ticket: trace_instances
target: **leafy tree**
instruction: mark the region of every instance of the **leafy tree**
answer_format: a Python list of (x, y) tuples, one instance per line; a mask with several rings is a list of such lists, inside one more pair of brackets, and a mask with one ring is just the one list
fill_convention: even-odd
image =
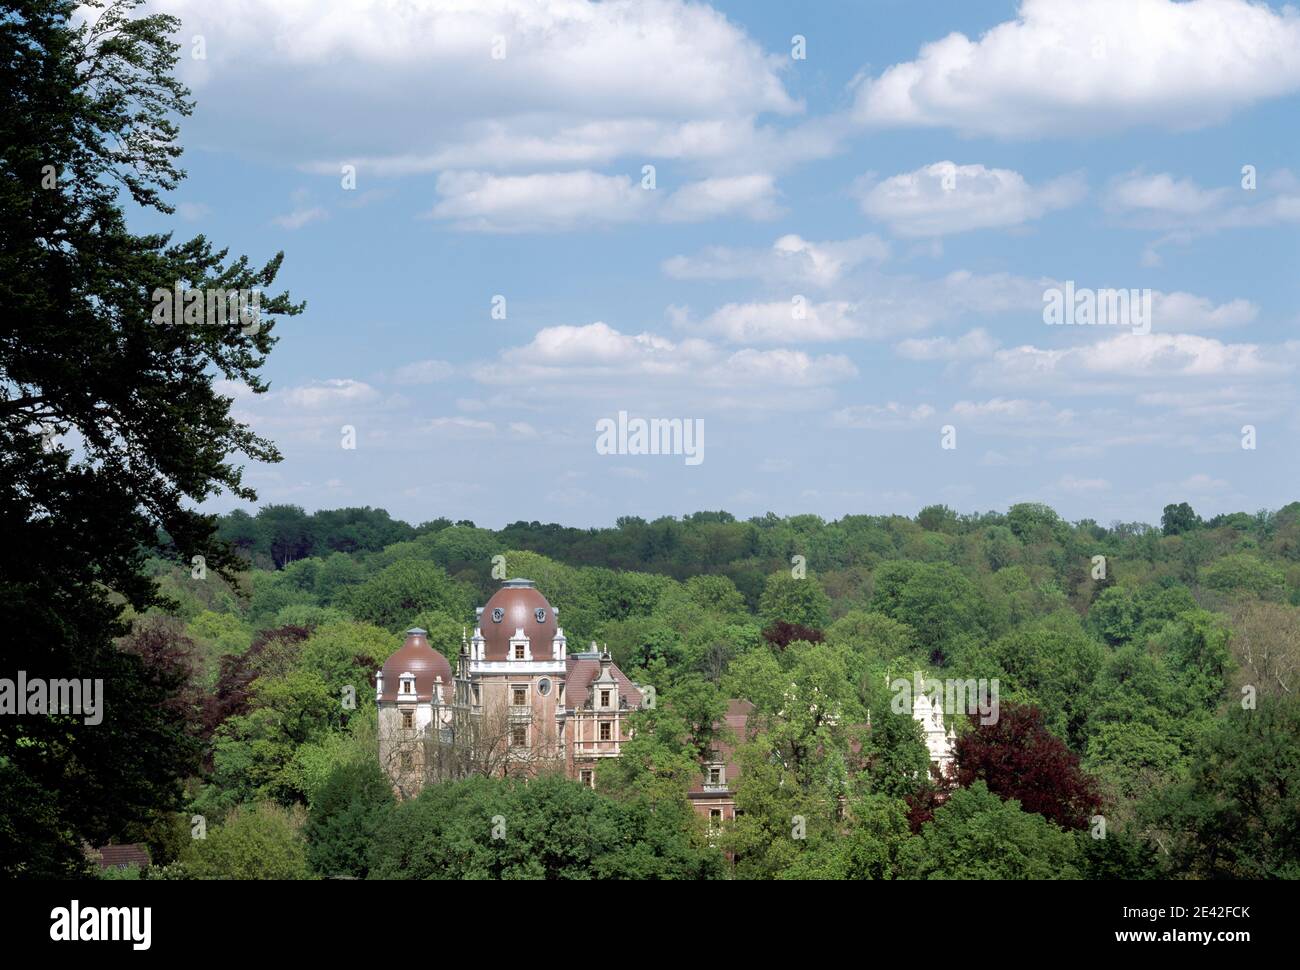
[(245, 880), (276, 879), (311, 879), (303, 838), (301, 810), (293, 811), (268, 803), (233, 808), (221, 825), (208, 829), (205, 839), (194, 839), (186, 864), (189, 874), (196, 878), (220, 878)]
[(468, 616), (471, 612), (471, 596), (469, 590), (450, 579), (442, 568), (432, 563), (404, 560), (392, 564), (362, 584), (349, 590), (347, 598), (348, 609), (357, 619), (397, 632), (407, 629), (415, 616), (425, 611), (436, 611), (452, 616)]
[(250, 500), (256, 497), (242, 484), (239, 456), (275, 462), (276, 449), (231, 415), (232, 399), (217, 390), (218, 377), (264, 391), (258, 371), (273, 343), (274, 315), (300, 312), (285, 294), (262, 298), (259, 326), (161, 326), (151, 321), (156, 287), (266, 289), (275, 282), (280, 254), (257, 270), (243, 257), (231, 260), (202, 237), (174, 244), (168, 235), (135, 235), (127, 230), (123, 199), (165, 213), (172, 211), (161, 196), (179, 183), (176, 117), (190, 114), (189, 92), (172, 76), (178, 47), (169, 37), (180, 21), (163, 15), (135, 16), (138, 0), (88, 3), (89, 19), (76, 18), (71, 0), (31, 0), (0, 17), (0, 272), (0, 519), (6, 526), (0, 557), (0, 624), (22, 632), (6, 653), (9, 666), (59, 678), (100, 679), (113, 690), (101, 724), (92, 727), (65, 717), (0, 718), (0, 757), (8, 788), (0, 794), (0, 831), (19, 832), (20, 793), (38, 790), (52, 837), (70, 850), (51, 853), (25, 842), (0, 840), (0, 872), (58, 875), (80, 867), (68, 860), (83, 841), (99, 845), (161, 807), (177, 807), (196, 752), (169, 702), (186, 678), (115, 647), (125, 606), (141, 613), (158, 603), (157, 583), (142, 568), (161, 532), (182, 560), (201, 554), (212, 571), (233, 566), (234, 556), (214, 538), (214, 519), (194, 507), (221, 489)]
[(1165, 536), (1179, 535), (1200, 529), (1203, 525), (1202, 520), (1187, 502), (1166, 505), (1163, 510), (1161, 520), (1161, 529)]
[(1295, 795), (1300, 789), (1300, 705), (1293, 696), (1284, 699), (1263, 697), (1255, 710), (1233, 707), (1208, 735), (1192, 760), (1191, 777), (1184, 783), (1153, 795), (1148, 811), (1154, 822), (1174, 835), (1172, 848), (1178, 868), (1203, 878), (1300, 879), (1300, 804)]
[(1208, 588), (1227, 593), (1255, 595), (1264, 598), (1275, 598), (1281, 595), (1285, 582), (1283, 573), (1275, 567), (1248, 553), (1238, 553), (1225, 556), (1207, 567), (1202, 574), (1202, 582)]
[(794, 578), (787, 570), (769, 575), (759, 605), (760, 613), (767, 627), (781, 621), (822, 630), (829, 623), (829, 599), (815, 577)]
[(364, 879), (369, 870), (369, 860), (375, 846), (379, 829), (396, 803), (391, 784), (375, 759), (365, 759), (338, 765), (311, 799), (309, 815), (304, 831), (307, 844), (307, 858), (313, 870), (323, 876), (348, 875)]
[(970, 788), (977, 780), (984, 782), (990, 791), (1005, 799), (1014, 800), (1026, 811), (1036, 813), (1064, 828), (1084, 828), (1101, 804), (1095, 781), (1079, 769), (1079, 758), (1045, 728), (1040, 711), (1036, 708), (1004, 703), (995, 722), (985, 724), (976, 719), (969, 730), (958, 737), (954, 752), (957, 784)]
[(1015, 800), (1003, 801), (980, 780), (970, 787), (958, 790), (936, 811), (932, 820), (900, 850), (900, 872), (904, 878), (935, 879), (1080, 879), (1076, 839), (1036, 814), (1023, 812)]

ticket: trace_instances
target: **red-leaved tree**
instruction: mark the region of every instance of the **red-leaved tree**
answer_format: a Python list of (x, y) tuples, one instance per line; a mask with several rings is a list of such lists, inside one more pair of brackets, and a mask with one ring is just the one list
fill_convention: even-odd
[(971, 729), (958, 738), (955, 746), (956, 778), (958, 784), (965, 788), (982, 778), (989, 789), (1004, 799), (1017, 799), (1025, 811), (1039, 814), (1063, 828), (1084, 829), (1102, 804), (1096, 780), (1080, 769), (1078, 757), (1043, 726), (1041, 711), (1031, 706), (1006, 704), (1001, 706), (996, 723), (980, 724), (977, 719)]

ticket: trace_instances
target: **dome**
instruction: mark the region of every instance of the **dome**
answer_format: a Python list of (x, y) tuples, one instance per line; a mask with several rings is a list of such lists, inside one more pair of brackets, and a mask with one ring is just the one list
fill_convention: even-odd
[[(428, 702), (433, 698), (435, 679), (440, 676), (443, 684), (443, 699), (446, 704), (453, 700), (454, 682), (452, 669), (448, 660), (429, 645), (426, 631), (417, 627), (407, 631), (406, 638), (401, 648), (391, 655), (382, 667), (382, 688), (381, 701), (398, 701), (401, 677), (405, 672), (415, 676), (415, 699), (421, 702)], [(402, 699), (409, 700), (411, 695), (402, 695)]]
[(553, 640), (557, 632), (557, 621), (554, 610), (546, 599), (535, 587), (530, 579), (511, 579), (489, 599), (478, 619), (479, 628), (484, 639), (484, 659), (488, 661), (501, 661), (512, 659), (510, 640), (520, 628), (530, 641), (530, 652), (533, 660), (553, 660)]

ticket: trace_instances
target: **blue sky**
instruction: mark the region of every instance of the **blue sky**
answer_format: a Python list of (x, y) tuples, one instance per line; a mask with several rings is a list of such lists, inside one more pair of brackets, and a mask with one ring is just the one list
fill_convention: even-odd
[[(1300, 15), (1290, 8), (1228, 0), (1033, 0), (1017, 3), (604, 3), (155, 0), (183, 19), (181, 70), (199, 104), (182, 128), (188, 179), (175, 195), (177, 235), (200, 232), (258, 260), (285, 249), (282, 281), (309, 309), (278, 326), (266, 396), (227, 386), (239, 414), (282, 447), (284, 463), (246, 470), (262, 502), (380, 506), (412, 522), (445, 516), (495, 527), (521, 518), (585, 525), (722, 507), (736, 514), (906, 513), (939, 501), (966, 512), (1044, 500), (1072, 519), (1156, 521), (1165, 503), (1187, 500), (1203, 513), (1279, 506), (1296, 499), (1300, 220)], [(596, 453), (596, 420), (618, 414), (704, 420), (706, 460)], [(1049, 327), (1043, 320), (1044, 291), (1064, 285), (1152, 291), (1150, 334), (1121, 326)], [(356, 449), (341, 448), (341, 426), (356, 428)], [(1242, 449), (1242, 426), (1256, 427), (1256, 448)], [(342, 165), (355, 165), (356, 188), (342, 187)], [(943, 427), (956, 428), (956, 448), (941, 448)], [(806, 58), (792, 57), (794, 35), (806, 38)], [(491, 316), (495, 296), (505, 297), (506, 319)], [(164, 220), (138, 213), (141, 231)]]

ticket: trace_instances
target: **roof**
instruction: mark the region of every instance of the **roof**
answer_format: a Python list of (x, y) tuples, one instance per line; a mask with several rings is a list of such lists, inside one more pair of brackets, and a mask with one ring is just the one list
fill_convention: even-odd
[(122, 845), (106, 845), (92, 850), (97, 857), (95, 860), (101, 868), (123, 868), (130, 865), (135, 865), (140, 868), (148, 867), (152, 862), (147, 847), (142, 844), (124, 844)]
[[(571, 709), (579, 709), (584, 707), (590, 694), (591, 683), (600, 675), (601, 662), (598, 654), (589, 653), (569, 654), (566, 664), (565, 693), (565, 706)], [(610, 662), (610, 671), (618, 686), (620, 698), (626, 698), (628, 709), (638, 709), (642, 702), (642, 695), (633, 683), (616, 665)]]
[[(727, 792), (734, 792), (740, 773), (739, 765), (734, 761), (735, 745), (747, 740), (748, 719), (755, 706), (747, 700), (733, 698), (728, 700), (728, 708), (724, 717), (725, 725), (734, 734), (736, 744), (725, 738), (721, 738), (716, 742), (717, 758), (725, 764), (725, 783)], [(706, 791), (704, 787), (705, 772), (701, 771), (691, 784), (688, 795), (694, 797), (705, 797), (717, 795), (718, 791)], [(723, 727), (723, 722), (715, 722), (715, 729)]]
[[(451, 665), (445, 657), (430, 646), (425, 630), (415, 628), (408, 630), (402, 647), (390, 656), (382, 667), (382, 693), (379, 700), (394, 702), (399, 699), (400, 678), (403, 673), (415, 674), (416, 701), (429, 702), (434, 694), (435, 679), (440, 676), (443, 683), (443, 697), (445, 702), (452, 701), (454, 680)], [(402, 695), (402, 700), (411, 700), (410, 695)]]
[(488, 661), (503, 661), (511, 659), (510, 640), (519, 629), (529, 638), (532, 660), (547, 660), (553, 658), (553, 641), (558, 629), (555, 611), (530, 579), (514, 579), (508, 581), (488, 601), (478, 618), (478, 628), (484, 640), (484, 659)]

